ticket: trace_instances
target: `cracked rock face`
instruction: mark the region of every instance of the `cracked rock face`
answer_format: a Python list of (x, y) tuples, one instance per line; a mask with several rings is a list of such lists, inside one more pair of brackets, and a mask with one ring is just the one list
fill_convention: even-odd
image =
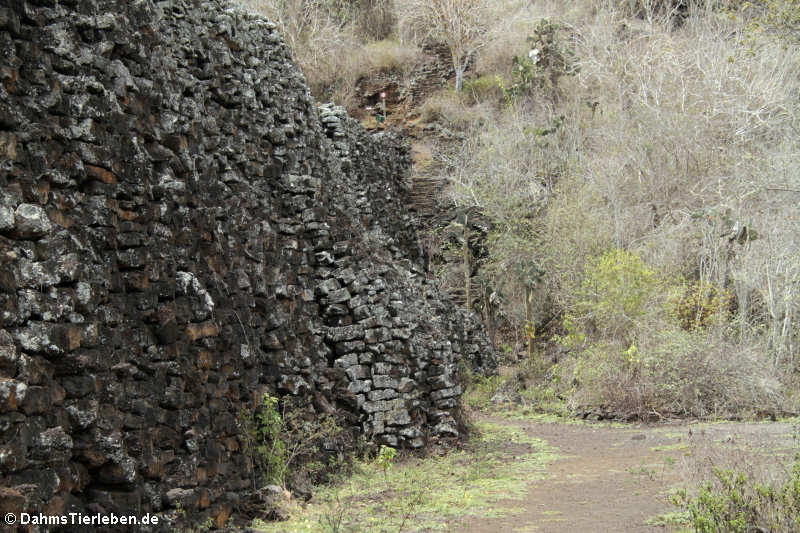
[(409, 159), (406, 143), (391, 134), (368, 135), (340, 108), (328, 105), (317, 108), (273, 24), (219, 0), (39, 0), (9, 2), (0, 7), (0, 422), (0, 482), (8, 512), (162, 512), (180, 506), (199, 522), (211, 517), (221, 524), (254, 493), (254, 466), (245, 453), (236, 420), (242, 410), (252, 408), (264, 392), (294, 396), (317, 413), (336, 413), (351, 431), (394, 446), (422, 447), (429, 438), (458, 436), (459, 364), (489, 371), (496, 361), (479, 324), (442, 296), (421, 265), (415, 219), (407, 212)]

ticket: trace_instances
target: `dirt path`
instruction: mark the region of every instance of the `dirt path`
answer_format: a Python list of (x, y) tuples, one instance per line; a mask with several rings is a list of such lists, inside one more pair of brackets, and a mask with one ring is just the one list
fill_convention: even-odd
[(500, 505), (523, 510), (500, 518), (475, 519), (454, 527), (453, 531), (464, 533), (521, 533), (642, 532), (665, 531), (660, 527), (646, 524), (647, 520), (662, 513), (676, 510), (668, 503), (667, 490), (683, 482), (688, 455), (695, 448), (699, 439), (706, 443), (729, 442), (736, 439), (749, 445), (767, 440), (772, 448), (797, 446), (792, 440), (793, 427), (789, 424), (750, 424), (676, 425), (611, 427), (607, 425), (576, 425), (527, 423), (523, 421), (502, 422), (518, 425), (531, 435), (545, 440), (565, 457), (548, 467), (549, 477), (533, 485), (524, 501), (510, 500)]

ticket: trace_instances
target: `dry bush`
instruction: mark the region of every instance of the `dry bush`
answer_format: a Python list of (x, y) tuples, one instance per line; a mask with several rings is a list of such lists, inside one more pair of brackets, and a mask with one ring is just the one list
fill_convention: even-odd
[[(796, 208), (800, 186), (797, 133), (800, 126), (800, 48), (792, 42), (748, 31), (745, 20), (730, 16), (710, 2), (692, 4), (679, 28), (665, 17), (633, 18), (612, 2), (594, 2), (595, 10), (584, 10), (566, 21), (572, 26), (570, 41), (581, 70), (562, 87), (563, 96), (550, 110), (534, 97), (517, 104), (531, 111), (515, 116), (524, 126), (499, 121), (497, 130), (485, 127), (487, 140), (466, 147), (466, 156), (449, 174), (464, 189), (456, 198), (462, 204), (481, 206), (502, 227), (509, 227), (509, 220), (529, 219), (531, 231), (500, 244), (491, 254), (497, 261), (527, 247), (532, 260), (547, 271), (537, 290), (541, 317), (574, 311), (589, 262), (611, 247), (635, 251), (664, 278), (718, 286), (733, 295), (734, 312), (697, 332), (679, 332), (676, 317), (636, 325), (631, 335), (642, 358), (657, 357), (672, 374), (621, 365), (631, 345), (611, 332), (572, 353), (583, 356), (597, 375), (583, 380), (573, 397), (575, 401), (596, 401), (639, 412), (649, 409), (704, 415), (742, 411), (779, 410), (783, 400), (777, 378), (789, 376), (797, 369), (800, 299), (800, 217)], [(564, 116), (561, 131), (543, 152), (524, 131), (546, 126), (543, 116)], [(538, 175), (556, 175), (544, 198), (546, 210), (528, 194)], [(654, 334), (668, 331), (672, 341)], [(520, 301), (517, 293), (507, 301)]]
[(589, 6), (586, 2), (565, 3), (557, 0), (547, 0), (534, 2), (499, 2), (493, 6), (493, 15), (485, 37), (486, 43), (476, 54), (474, 70), (479, 76), (483, 75), (500, 76), (505, 84), (509, 84), (512, 80), (513, 57), (528, 54), (530, 46), (526, 41), (538, 23), (543, 19), (574, 20), (584, 15)]
[(406, 0), (403, 4), (402, 13), (399, 22), (401, 35), (414, 42), (428, 42), (445, 44), (450, 52), (452, 64), (456, 74), (455, 90), (460, 91), (465, 71), (478, 49), (486, 43), (485, 36), (488, 21), (493, 12), (487, 0)]
[(440, 122), (447, 127), (461, 131), (468, 129), (477, 123), (485, 122), (491, 114), (491, 109), (487, 106), (468, 106), (463, 95), (450, 90), (441, 90), (428, 98), (420, 108), (421, 121), (428, 123), (433, 122)]
[[(620, 33), (607, 17), (579, 28), (581, 39), (576, 53), (582, 64), (577, 79), (582, 94), (568, 105), (566, 122), (582, 120), (587, 130), (580, 147), (584, 170), (569, 176), (568, 192), (556, 202), (561, 214), (548, 223), (557, 228), (561, 216), (580, 218), (588, 199), (598, 208), (589, 211), (586, 222), (593, 228), (602, 228), (598, 238), (605, 238), (605, 228), (613, 228), (613, 238), (607, 245), (636, 248), (666, 272), (694, 275), (725, 286), (733, 281), (731, 263), (742, 264), (750, 253), (764, 258), (758, 241), (729, 245), (737, 222), (767, 234), (774, 233), (773, 249), (783, 251), (765, 255), (772, 260), (791, 255), (798, 247), (786, 225), (796, 225), (788, 194), (764, 191), (767, 185), (797, 183), (797, 171), (785, 163), (798, 144), (790, 141), (800, 119), (800, 109), (794, 96), (800, 88), (800, 52), (795, 48), (781, 53), (779, 45), (767, 42), (749, 46), (723, 18), (714, 16), (690, 19), (682, 30), (675, 33), (661, 26), (644, 24)], [(578, 100), (598, 103), (589, 120), (574, 108)], [(772, 231), (775, 215), (784, 219), (784, 230)], [(606, 223), (597, 225), (599, 212)], [(765, 277), (756, 284), (767, 287)]]
[[(339, 81), (340, 87), (352, 87), (360, 75), (368, 69), (368, 59), (364, 56), (362, 46), (356, 32), (356, 25), (351, 17), (337, 9), (335, 2), (298, 0), (239, 0), (247, 7), (263, 14), (278, 24), (280, 31), (304, 74), (313, 94), (319, 98), (326, 96), (326, 91)], [(349, 95), (344, 94), (338, 103), (348, 103)]]
[(553, 189), (572, 163), (568, 158), (559, 158), (552, 155), (569, 153), (576, 132), (547, 106), (520, 106), (499, 111), (493, 110), (468, 130), (465, 140), (457, 150), (438, 154), (443, 166), (442, 179), (449, 181), (448, 195), (455, 204), (475, 208), (493, 224), (486, 244), (488, 255), (481, 268), (483, 282), (504, 299), (504, 316), (517, 328), (523, 328), (531, 312), (527, 302), (525, 287), (536, 281), (539, 276), (537, 249), (541, 224), (540, 217)]
[(798, 332), (798, 313), (800, 309), (800, 235), (798, 231), (800, 220), (795, 209), (788, 208), (766, 213), (759, 220), (764, 229), (761, 238), (749, 243), (738, 255), (730, 258), (733, 286), (738, 296), (739, 318), (737, 325), (739, 338), (744, 341), (762, 339), (765, 343), (766, 352), (771, 355), (770, 364), (773, 371), (790, 374), (797, 370), (797, 353), (800, 336)]
[[(626, 416), (647, 417), (681, 416), (714, 417), (748, 414), (782, 413), (784, 402), (780, 385), (764, 362), (758, 347), (729, 341), (721, 327), (697, 327), (689, 331), (680, 327), (678, 322), (682, 289), (646, 265), (636, 253), (613, 249), (588, 263), (583, 281), (573, 292), (574, 302), (564, 320), (567, 333), (561, 341), (575, 356), (561, 368), (563, 381), (575, 384), (570, 401), (576, 406), (600, 406), (609, 411)], [(718, 310), (719, 326), (724, 323), (725, 314)]]
[(600, 407), (619, 416), (649, 419), (678, 416), (712, 418), (749, 416), (782, 415), (787, 407), (781, 384), (763, 363), (762, 357), (756, 348), (727, 341), (709, 332), (689, 332), (673, 328), (666, 328), (651, 337), (640, 336), (641, 344), (632, 348), (618, 342), (606, 342), (591, 346), (574, 359), (567, 359), (559, 369), (562, 380), (577, 382), (570, 394), (570, 405), (577, 409)]
[(486, 126), (473, 129), (461, 149), (448, 163), (447, 177), (451, 183), (451, 194), (458, 204), (476, 206), (496, 224), (511, 228), (519, 224), (525, 210), (533, 210), (538, 206), (559, 172), (557, 168), (547, 169), (545, 165), (551, 161), (544, 152), (550, 143), (550, 135), (538, 130), (528, 116), (512, 111), (502, 115)]
[(355, 90), (357, 81), (375, 71), (397, 69), (409, 72), (419, 56), (419, 52), (414, 45), (390, 40), (373, 42), (374, 37), (383, 39), (391, 34), (395, 25), (394, 4), (391, 0), (362, 0), (351, 2), (344, 0), (238, 0), (247, 7), (261, 13), (276, 22), (294, 57), (304, 74), (313, 94), (320, 100), (331, 100), (352, 110), (358, 105)]
[[(771, 186), (798, 187), (798, 170), (785, 161), (797, 152), (796, 133), (800, 110), (796, 99), (800, 56), (797, 48), (781, 52), (782, 45), (766, 40), (751, 45), (723, 18), (712, 15), (688, 20), (684, 28), (674, 32), (663, 26), (642, 23), (622, 36), (609, 25), (583, 27), (582, 70), (577, 80), (600, 102), (584, 145), (586, 166), (583, 176), (571, 176), (571, 192), (552, 203), (560, 208), (549, 224), (555, 234), (565, 220), (580, 233), (595, 233), (597, 239), (584, 238), (593, 248), (599, 243), (637, 250), (665, 275), (684, 275), (699, 282), (715, 284), (736, 294), (737, 311), (733, 316), (735, 326), (690, 350), (685, 343), (650, 345), (673, 373), (620, 373), (612, 360), (574, 399), (584, 394), (622, 409), (652, 405), (696, 415), (747, 412), (778, 409), (781, 403), (776, 378), (795, 369), (798, 336), (797, 297), (800, 248), (797, 237), (800, 226), (794, 193), (766, 190)], [(548, 287), (567, 292), (553, 299), (569, 309), (574, 303), (576, 280), (585, 264), (572, 236), (563, 236), (547, 245), (552, 269)], [(686, 383), (700, 391), (697, 396), (674, 383)], [(565, 256), (575, 258), (571, 264), (558, 266)], [(583, 207), (593, 199), (593, 210)]]
[(499, 16), (496, 22), (488, 31), (486, 44), (478, 53), (475, 60), (475, 72), (479, 75), (499, 75), (506, 84), (511, 82), (512, 59), (516, 56), (526, 54), (529, 49), (526, 40), (537, 18), (542, 18), (538, 11), (534, 12), (534, 8), (537, 4), (520, 6), (513, 10), (509, 10), (504, 16)]
[(357, 22), (360, 34), (365, 36), (369, 39), (378, 41), (390, 38), (394, 33), (397, 22), (396, 6), (394, 0), (357, 0), (358, 4), (358, 13)]
[(413, 69), (417, 64), (421, 57), (421, 51), (417, 48), (407, 44), (394, 40), (382, 40), (367, 44), (364, 48), (364, 54), (368, 59), (371, 66), (371, 71), (375, 71), (386, 72), (395, 71), (405, 75), (410, 74)]

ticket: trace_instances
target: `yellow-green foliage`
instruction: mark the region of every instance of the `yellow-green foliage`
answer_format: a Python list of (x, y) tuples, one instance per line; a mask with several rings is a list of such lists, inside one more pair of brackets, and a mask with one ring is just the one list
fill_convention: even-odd
[(465, 81), (462, 89), (469, 97), (471, 103), (478, 103), (487, 100), (498, 102), (502, 96), (502, 90), (500, 85), (496, 76), (490, 75), (486, 75)]
[(677, 312), (681, 327), (687, 330), (706, 328), (713, 325), (715, 321), (727, 320), (730, 313), (733, 296), (729, 290), (721, 289), (716, 284), (708, 282), (696, 282), (687, 287), (683, 296), (677, 305)]
[(666, 283), (634, 252), (613, 248), (590, 262), (587, 268), (585, 278), (576, 292), (576, 301), (567, 318), (571, 332), (578, 335), (605, 338), (622, 338), (628, 343), (634, 339), (635, 330), (665, 310)]
[(752, 24), (756, 29), (764, 27), (776, 32), (782, 37), (795, 42), (800, 42), (800, 0), (754, 0), (743, 2), (741, 8), (744, 12), (749, 9), (757, 11)]
[(397, 456), (397, 450), (391, 446), (381, 445), (378, 455), (376, 459), (377, 464), (382, 468), (385, 476), (393, 464)]
[(724, 338), (718, 329), (709, 329), (713, 315), (724, 320), (723, 310), (728, 306), (723, 296), (707, 288), (691, 291), (678, 306), (678, 313), (673, 312), (680, 287), (667, 281), (633, 252), (613, 248), (598, 258), (589, 261), (584, 279), (575, 293), (575, 301), (563, 321), (568, 334), (560, 339), (574, 355), (560, 366), (563, 383), (573, 383), (570, 400), (574, 406), (602, 405), (619, 413), (642, 416), (665, 415), (720, 416), (735, 413), (775, 412), (781, 401), (774, 381), (768, 378), (757, 352), (734, 344)]

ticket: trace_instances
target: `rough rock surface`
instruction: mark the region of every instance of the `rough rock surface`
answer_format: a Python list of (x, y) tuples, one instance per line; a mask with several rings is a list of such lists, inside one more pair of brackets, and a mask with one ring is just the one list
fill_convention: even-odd
[(163, 512), (178, 505), (199, 522), (210, 516), (222, 525), (254, 488), (252, 463), (243, 452), (237, 414), (255, 405), (262, 392), (317, 397), (316, 405), (346, 413), (353, 426), (378, 442), (418, 448), (432, 435), (455, 435), (459, 387), (454, 376), (460, 360), (478, 368), (491, 368), (495, 360), (480, 326), (438, 293), (421, 268), (414, 220), (405, 213), (409, 164), (407, 145), (392, 134), (368, 135), (338, 107), (317, 108), (273, 24), (218, 0), (9, 0), (0, 5), (0, 482), (0, 501), (5, 512)]

